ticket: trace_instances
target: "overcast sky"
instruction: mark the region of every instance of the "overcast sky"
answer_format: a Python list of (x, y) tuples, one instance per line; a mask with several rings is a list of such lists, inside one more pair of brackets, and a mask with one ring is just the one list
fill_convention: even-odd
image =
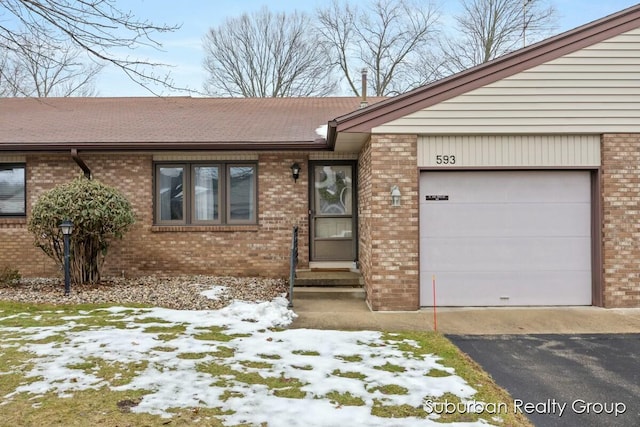
[[(119, 2), (124, 8), (131, 9), (140, 19), (147, 19), (155, 23), (178, 24), (183, 26), (175, 32), (163, 35), (159, 40), (163, 45), (163, 51), (145, 50), (126, 54), (143, 56), (155, 61), (172, 65), (171, 73), (177, 86), (201, 90), (205, 76), (202, 64), (203, 59), (202, 40), (208, 29), (223, 22), (225, 18), (238, 16), (244, 12), (252, 12), (266, 5), (273, 11), (290, 11), (297, 9), (312, 13), (318, 5), (326, 4), (326, 1), (308, 0), (185, 0), (120, 0)], [(563, 32), (634, 5), (637, 1), (627, 0), (549, 0), (559, 11), (559, 32)], [(122, 73), (114, 69), (106, 68), (98, 78), (97, 88), (99, 96), (151, 96), (149, 92), (132, 82)], [(444, 16), (452, 14), (458, 2), (454, 0), (435, 0)], [(169, 95), (181, 95), (181, 93), (165, 93)], [(358, 3), (366, 0), (351, 0)]]

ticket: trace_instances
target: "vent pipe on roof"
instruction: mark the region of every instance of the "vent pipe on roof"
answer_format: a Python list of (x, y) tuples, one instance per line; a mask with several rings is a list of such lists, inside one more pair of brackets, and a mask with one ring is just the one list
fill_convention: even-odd
[(362, 100), (361, 98), (360, 108), (364, 108), (368, 106), (367, 97), (367, 72), (368, 72), (366, 68), (363, 68), (362, 71), (362, 94), (361, 92)]
[(76, 163), (83, 171), (86, 178), (90, 180), (91, 178), (91, 171), (89, 168), (79, 156), (78, 153), (77, 149), (71, 149), (71, 156), (72, 158)]

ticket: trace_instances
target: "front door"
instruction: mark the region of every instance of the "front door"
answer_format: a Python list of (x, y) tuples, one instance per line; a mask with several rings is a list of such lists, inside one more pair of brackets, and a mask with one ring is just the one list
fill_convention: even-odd
[(356, 187), (355, 177), (356, 163), (351, 161), (327, 161), (317, 162), (310, 162), (311, 179), (310, 184), (310, 215), (311, 261), (356, 261), (356, 236), (357, 232), (356, 223)]

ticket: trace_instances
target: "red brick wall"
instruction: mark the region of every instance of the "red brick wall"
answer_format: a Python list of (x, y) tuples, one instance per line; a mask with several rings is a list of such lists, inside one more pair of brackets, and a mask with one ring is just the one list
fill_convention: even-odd
[(603, 287), (603, 302), (605, 307), (640, 307), (640, 135), (617, 134), (619, 135), (604, 135), (602, 143), (602, 200), (603, 222), (602, 229), (604, 282)]
[[(419, 308), (419, 227), (418, 196), (417, 135), (372, 135), (370, 142), (365, 145), (360, 156), (360, 196), (361, 266), (367, 289), (367, 300), (372, 310), (415, 310)], [(392, 185), (398, 185), (402, 196), (400, 207), (391, 207), (390, 190)]]
[[(307, 171), (305, 166), (296, 184), (292, 179), (290, 165), (296, 161), (303, 165), (307, 164), (308, 153), (260, 154), (258, 164), (258, 225), (227, 227), (153, 227), (153, 157), (148, 154), (84, 154), (80, 156), (92, 171), (92, 178), (122, 190), (133, 206), (138, 221), (121, 241), (115, 241), (110, 249), (103, 270), (104, 276), (124, 276), (192, 274), (283, 277), (288, 277), (291, 233), (294, 224), (300, 225), (300, 267), (308, 266), (308, 238)], [(53, 262), (33, 246), (33, 238), (27, 230), (26, 220), (0, 219), (0, 266), (9, 265), (18, 269), (24, 277), (59, 275)], [(27, 160), (27, 214), (42, 192), (81, 175), (81, 171), (68, 155), (28, 155)]]
[(371, 212), (372, 194), (371, 187), (372, 183), (371, 162), (371, 139), (364, 144), (359, 156), (358, 163), (358, 240), (359, 247), (358, 252), (360, 270), (364, 280), (367, 297), (367, 302), (371, 307), (371, 302), (369, 296), (371, 295), (372, 273), (371, 253), (372, 249), (371, 242), (371, 229), (372, 217)]

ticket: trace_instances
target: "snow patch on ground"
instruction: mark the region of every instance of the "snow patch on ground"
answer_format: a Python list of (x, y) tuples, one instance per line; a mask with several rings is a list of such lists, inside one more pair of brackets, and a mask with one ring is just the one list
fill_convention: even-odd
[[(420, 407), (428, 396), (435, 397), (451, 392), (463, 399), (471, 399), (476, 391), (457, 375), (442, 377), (425, 376), (432, 369), (453, 371), (439, 364), (436, 356), (428, 355), (416, 358), (383, 340), (381, 333), (372, 331), (356, 332), (301, 329), (277, 330), (290, 324), (297, 315), (286, 307), (288, 302), (284, 297), (269, 302), (253, 303), (235, 301), (223, 309), (212, 311), (191, 311), (160, 308), (138, 309), (115, 307), (105, 309), (107, 314), (127, 323), (127, 328), (103, 327), (71, 332), (73, 326), (82, 325), (82, 316), (74, 316), (67, 325), (35, 328), (7, 328), (20, 332), (22, 340), (32, 341), (56, 334), (65, 334), (64, 342), (25, 344), (23, 349), (34, 354), (34, 367), (27, 373), (28, 377), (41, 377), (37, 381), (20, 386), (4, 399), (23, 392), (39, 395), (52, 391), (68, 397), (75, 391), (108, 387), (114, 390), (144, 389), (151, 392), (132, 410), (170, 417), (169, 408), (219, 407), (236, 413), (222, 417), (225, 423), (259, 425), (266, 421), (271, 426), (325, 426), (332, 425), (403, 426), (428, 426), (437, 424), (434, 419), (404, 418), (390, 420), (370, 415), (375, 399), (387, 405), (408, 405)], [(265, 385), (243, 383), (232, 375), (226, 376), (226, 384), (220, 385), (219, 379), (207, 372), (206, 364), (223, 365), (236, 371), (258, 373), (263, 377), (295, 378), (305, 385), (299, 389), (307, 394), (302, 400), (279, 397)], [(99, 358), (109, 363), (117, 362), (126, 364), (147, 361), (147, 366), (126, 385), (114, 387), (90, 371), (74, 368), (92, 358)], [(364, 400), (365, 406), (340, 406), (325, 397), (329, 392), (349, 393)], [(160, 334), (144, 331), (151, 326), (169, 327), (182, 324), (186, 331), (167, 341)], [(227, 342), (199, 339), (198, 334), (222, 327), (225, 334), (240, 334)], [(407, 389), (407, 394), (384, 394), (374, 388), (394, 383)], [(228, 358), (214, 356), (222, 347), (233, 350), (235, 356)], [(379, 368), (386, 364), (402, 366), (405, 372), (391, 372)], [(364, 375), (364, 379), (348, 378), (335, 373), (356, 372)], [(247, 368), (247, 362), (270, 363), (270, 368)], [(180, 358), (183, 353), (203, 353), (201, 358)], [(222, 401), (224, 391), (235, 391), (238, 395)], [(460, 426), (479, 426), (486, 422), (450, 424)], [(220, 296), (221, 289), (212, 289), (206, 296)], [(351, 362), (344, 359), (358, 355), (361, 361)], [(162, 319), (154, 323), (148, 319)]]

